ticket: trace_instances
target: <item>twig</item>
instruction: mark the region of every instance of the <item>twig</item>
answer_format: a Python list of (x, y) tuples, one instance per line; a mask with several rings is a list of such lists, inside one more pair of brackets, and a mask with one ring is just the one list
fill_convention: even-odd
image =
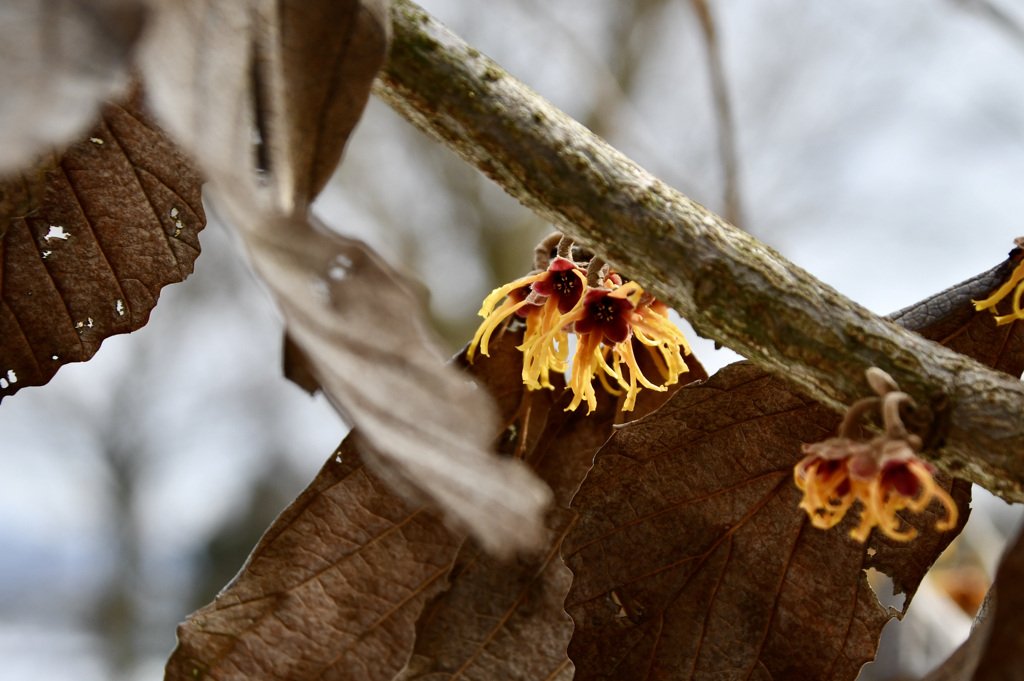
[(871, 366), (887, 371), (933, 421), (937, 448), (925, 454), (948, 471), (980, 484), (1009, 500), (1024, 501), (1024, 384), (885, 321), (834, 291), (760, 242), (664, 184), (523, 85), (408, 0), (392, 0), (394, 38), (389, 62), (374, 92), (434, 139), (443, 142), (529, 207), (678, 310), (701, 333), (741, 353), (765, 369), (786, 378), (801, 391), (841, 412), (864, 393), (863, 373)]
[(954, 0), (955, 3), (967, 10), (973, 10), (1004, 32), (1018, 49), (1024, 50), (1024, 26), (1016, 19), (1003, 9), (989, 0)]
[(711, 10), (707, 0), (691, 0), (705, 36), (709, 74), (712, 90), (717, 127), (720, 160), (722, 164), (724, 180), (724, 219), (734, 225), (742, 225), (742, 204), (739, 183), (738, 157), (736, 149), (736, 139), (725, 71), (719, 47), (718, 36)]

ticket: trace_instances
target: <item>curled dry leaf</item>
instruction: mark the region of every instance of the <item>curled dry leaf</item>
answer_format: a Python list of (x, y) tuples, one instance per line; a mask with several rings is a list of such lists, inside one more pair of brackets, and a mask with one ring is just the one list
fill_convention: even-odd
[(372, 447), (373, 454), (366, 452), (380, 474), (413, 497), (425, 497), (445, 510), (457, 524), (469, 528), (487, 548), (500, 552), (537, 543), (541, 515), (550, 497), (546, 488), (519, 461), (498, 458), (488, 453), (497, 423), (486, 395), (440, 361), (422, 318), (418, 298), (382, 260), (361, 243), (330, 233), (325, 227), (304, 221), (281, 221), (272, 227), (248, 234), (247, 242), (253, 264), (281, 305), (291, 340), (303, 349), (311, 374)]
[(308, 215), (308, 205), (329, 177), (369, 95), (370, 85), (385, 56), (390, 21), (385, 0), (186, 0), (159, 4), (153, 32), (140, 59), (146, 79), (153, 84), (157, 109), (185, 146), (194, 152), (209, 176), (218, 203), (241, 234), (254, 266), (282, 308), (288, 333), (307, 388), (317, 382), (367, 441), (368, 463), (409, 496), (428, 499), (442, 509), (454, 523), (470, 529), (490, 549), (506, 553), (536, 543), (541, 531), (541, 517), (550, 493), (521, 463), (496, 459), (488, 450), (495, 419), (490, 402), (441, 361), (417, 300), (399, 276), (362, 244), (336, 235)]
[(107, 336), (139, 329), (147, 322), (163, 285), (180, 281), (190, 274), (199, 251), (198, 233), (206, 223), (200, 195), (201, 179), (192, 165), (148, 117), (137, 90), (125, 102), (104, 106), (101, 122), (60, 156), (48, 158), (41, 166), (0, 181), (0, 398), (26, 386), (45, 384), (62, 364), (89, 359)]
[(0, 3), (0, 92), (5, 93), (0, 99), (0, 176), (12, 173), (32, 164), (36, 155), (49, 153), (53, 147), (61, 147), (80, 135), (95, 122), (102, 102), (120, 95), (127, 83), (127, 61), (143, 26), (146, 12), (141, 0), (18, 0)]
[(234, 193), (238, 202), (260, 204), (260, 209), (284, 216), (302, 215), (332, 174), (368, 99), (370, 86), (385, 57), (390, 23), (385, 0), (183, 0), (159, 3), (139, 59), (147, 83), (151, 84), (155, 110), (182, 146), (194, 154), (211, 179), (222, 190)]
[[(785, 383), (745, 363), (725, 368), (706, 383), (682, 389), (659, 411), (618, 431), (602, 450), (573, 504), (581, 518), (567, 538), (562, 552), (575, 576), (566, 606), (577, 627), (569, 650), (580, 679), (619, 679), (692, 678), (718, 672), (720, 678), (795, 678), (854, 679), (863, 663), (873, 658), (881, 628), (891, 616), (877, 602), (862, 572), (871, 566), (889, 575), (908, 606), (926, 570), (967, 520), (969, 484), (944, 481), (960, 508), (960, 526), (940, 535), (932, 527), (943, 514), (937, 503), (920, 515), (903, 516), (922, 533), (916, 541), (904, 545), (874, 533), (866, 548), (846, 536), (856, 521), (852, 514), (830, 532), (813, 529), (797, 506), (801, 495), (792, 482), (792, 468), (800, 457), (800, 445), (832, 435), (840, 417), (792, 391)], [(1024, 328), (1018, 323), (997, 329), (990, 313), (975, 313), (970, 299), (993, 289), (1009, 271), (1002, 265), (993, 275), (966, 282), (893, 317), (958, 351), (1019, 376), (1024, 365)]]

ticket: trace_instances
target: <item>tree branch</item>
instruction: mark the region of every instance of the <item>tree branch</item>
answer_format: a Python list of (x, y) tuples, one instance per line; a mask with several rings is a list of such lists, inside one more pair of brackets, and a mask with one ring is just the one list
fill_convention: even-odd
[(933, 449), (925, 454), (951, 473), (978, 483), (1011, 501), (1024, 501), (1024, 385), (878, 317), (828, 287), (763, 244), (661, 182), (526, 87), (408, 0), (392, 0), (394, 35), (390, 58), (374, 92), (427, 134), (452, 148), (520, 201), (626, 273), (678, 310), (701, 333), (739, 352), (767, 370), (791, 381), (803, 392), (839, 411), (869, 392), (864, 371), (873, 366), (887, 371), (933, 420)]

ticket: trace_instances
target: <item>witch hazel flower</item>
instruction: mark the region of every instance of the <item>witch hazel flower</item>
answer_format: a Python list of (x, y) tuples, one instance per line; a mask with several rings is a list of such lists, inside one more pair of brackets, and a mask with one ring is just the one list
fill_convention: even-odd
[[(575, 396), (566, 410), (573, 410), (586, 401), (589, 413), (596, 408), (595, 376), (611, 394), (626, 394), (622, 410), (633, 410), (640, 387), (663, 391), (688, 370), (683, 357), (691, 351), (683, 335), (668, 318), (668, 307), (643, 291), (637, 282), (627, 282), (608, 265), (595, 256), (579, 262), (573, 259), (573, 243), (564, 236), (554, 235), (538, 246), (537, 271), (497, 289), (485, 300), (480, 312), (484, 318), (466, 354), (471, 360), (477, 348), (486, 356), (489, 338), (500, 325), (514, 314), (526, 318), (526, 331), (520, 349), (523, 353), (523, 382), (530, 389), (552, 388), (550, 373), (569, 370), (568, 341), (570, 335), (577, 337), (569, 385)], [(649, 350), (662, 378), (660, 385), (649, 380), (641, 370), (634, 352), (633, 338)], [(557, 252), (545, 265), (544, 256), (550, 253), (554, 237), (558, 238)]]
[[(1024, 319), (1024, 308), (1022, 308), (1022, 297), (1024, 297), (1024, 237), (1018, 237), (1015, 241), (1016, 248), (1010, 253), (1010, 261), (1017, 263), (1009, 279), (986, 299), (979, 301), (973, 301), (976, 311), (990, 309), (995, 316), (996, 325), (1004, 325), (1020, 319)], [(1011, 300), (1011, 311), (1004, 315), (999, 315), (996, 310), (996, 306), (1013, 292), (1013, 296)]]
[[(569, 384), (575, 396), (567, 409), (574, 410), (584, 401), (588, 404), (588, 414), (596, 408), (596, 392), (593, 385), (593, 378), (603, 372), (628, 391), (622, 409), (629, 412), (634, 408), (639, 385), (663, 392), (667, 388), (653, 383), (646, 378), (637, 363), (631, 341), (632, 323), (642, 290), (633, 282), (613, 289), (602, 287), (588, 289), (582, 305), (564, 318), (564, 322), (573, 324), (573, 330), (578, 339)], [(622, 371), (623, 363), (629, 370), (628, 382)], [(613, 360), (610, 365), (606, 354)]]
[[(612, 277), (604, 283), (613, 285), (589, 288), (581, 305), (563, 318), (563, 323), (570, 324), (578, 338), (569, 385), (575, 396), (568, 409), (573, 410), (586, 400), (589, 412), (596, 408), (596, 393), (592, 381), (596, 375), (607, 385), (606, 376), (612, 378), (626, 393), (622, 411), (632, 411), (641, 386), (662, 392), (678, 381), (679, 374), (689, 371), (682, 356), (691, 352), (684, 336), (667, 318), (667, 308), (659, 304), (660, 308), (651, 307), (658, 302), (633, 281), (616, 286)], [(638, 364), (632, 340), (635, 336), (644, 346), (658, 349), (654, 355), (664, 383), (658, 385), (649, 380)]]
[[(934, 526), (940, 532), (952, 529), (957, 523), (958, 509), (951, 497), (934, 479), (935, 467), (916, 456), (922, 445), (921, 438), (907, 431), (900, 414), (902, 405), (914, 406), (910, 396), (900, 391), (891, 377), (881, 369), (873, 368), (867, 372), (869, 382), (879, 397), (861, 399), (851, 407), (840, 425), (837, 435), (822, 442), (802, 445), (805, 456), (794, 469), (794, 481), (804, 494), (800, 506), (808, 515), (813, 526), (826, 530), (839, 523), (855, 502), (860, 501), (860, 522), (850, 533), (851, 538), (864, 543), (875, 526), (891, 539), (907, 542), (917, 537), (917, 530), (903, 522), (897, 514), (905, 509), (917, 514), (925, 510), (933, 500), (938, 500), (945, 509), (945, 517)], [(884, 433), (868, 439), (859, 437), (859, 421), (871, 411), (880, 412)]]
[(552, 259), (548, 255), (552, 236), (538, 246), (535, 261), (536, 270), (528, 275), (496, 289), (485, 299), (479, 313), (485, 320), (477, 330), (467, 352), (467, 358), (472, 361), (477, 349), (487, 357), (489, 341), (495, 330), (514, 314), (525, 319), (526, 325), (524, 344), (533, 344), (537, 337), (544, 336), (546, 340), (534, 387), (552, 388), (549, 378), (550, 371), (563, 372), (568, 368), (568, 337), (559, 324), (560, 317), (574, 308), (581, 298), (585, 287), (585, 273), (571, 258), (571, 243), (560, 245), (558, 253)]

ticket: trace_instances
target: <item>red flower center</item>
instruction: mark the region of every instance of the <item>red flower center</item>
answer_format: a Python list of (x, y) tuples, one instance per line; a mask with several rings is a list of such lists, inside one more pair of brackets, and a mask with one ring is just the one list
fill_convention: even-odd
[(550, 296), (555, 298), (559, 312), (565, 314), (574, 308), (582, 294), (584, 286), (584, 281), (579, 269), (572, 261), (562, 258), (556, 258), (549, 266), (545, 277), (535, 282), (532, 286), (532, 290), (540, 296)]
[(914, 498), (918, 493), (921, 486), (919, 481), (915, 475), (911, 472), (903, 462), (887, 464), (883, 469), (881, 481), (883, 488), (889, 489), (893, 489), (902, 496), (909, 498)]
[(591, 289), (584, 299), (584, 316), (575, 323), (575, 330), (577, 334), (601, 333), (605, 342), (612, 345), (622, 342), (628, 338), (631, 330), (630, 317), (634, 307), (632, 302), (624, 298), (617, 298), (609, 296), (611, 291), (604, 289)]

